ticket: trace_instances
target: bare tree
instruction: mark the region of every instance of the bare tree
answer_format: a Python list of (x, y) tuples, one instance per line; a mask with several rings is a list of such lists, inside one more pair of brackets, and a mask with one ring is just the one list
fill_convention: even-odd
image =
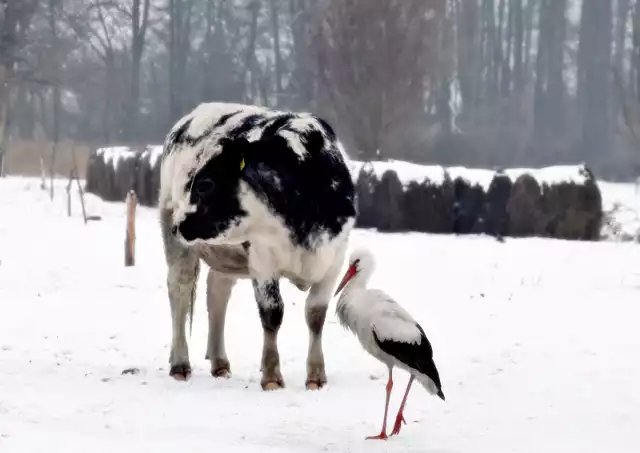
[(330, 0), (318, 13), (312, 47), (317, 59), (316, 66), (321, 97), (337, 124), (342, 125), (353, 143), (355, 152), (366, 158), (378, 155), (393, 155), (393, 145), (422, 114), (424, 107), (424, 97), (436, 52), (431, 44), (436, 42), (436, 11), (444, 11), (444, 0), (354, 0), (350, 1)]
[(38, 0), (0, 0), (0, 176), (3, 176), (3, 167), (8, 131), (8, 125), (11, 112), (11, 94), (19, 76), (20, 78), (18, 63), (24, 63), (21, 56), (21, 50), (25, 44), (29, 24), (38, 5)]
[(611, 66), (612, 62), (612, 29), (613, 9), (611, 3), (598, 0), (583, 0), (580, 47), (583, 51), (580, 70), (582, 77), (582, 89), (578, 92), (582, 116), (581, 149), (585, 156), (592, 160), (606, 159), (606, 153), (611, 147), (613, 130), (611, 108), (612, 103), (613, 85)]
[(131, 66), (129, 106), (127, 110), (126, 133), (127, 139), (131, 141), (134, 140), (138, 131), (138, 119), (140, 111), (140, 94), (141, 66), (149, 22), (150, 6), (150, 0), (131, 0), (131, 9), (125, 9), (125, 13), (127, 17), (131, 22), (132, 31), (131, 34)]
[(186, 90), (187, 82), (187, 66), (192, 46), (191, 40), (192, 24), (192, 17), (194, 4), (194, 0), (169, 0), (169, 92), (170, 96), (169, 101), (169, 116), (167, 120), (170, 124), (182, 114), (185, 108), (183, 94)]

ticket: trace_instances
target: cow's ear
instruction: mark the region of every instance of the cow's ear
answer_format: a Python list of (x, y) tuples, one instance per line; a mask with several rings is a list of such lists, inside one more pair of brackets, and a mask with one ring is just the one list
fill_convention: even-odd
[(239, 137), (232, 139), (223, 139), (221, 143), (223, 148), (223, 152), (225, 164), (225, 168), (241, 171), (246, 167), (247, 161), (247, 157), (251, 152), (252, 145), (245, 137)]

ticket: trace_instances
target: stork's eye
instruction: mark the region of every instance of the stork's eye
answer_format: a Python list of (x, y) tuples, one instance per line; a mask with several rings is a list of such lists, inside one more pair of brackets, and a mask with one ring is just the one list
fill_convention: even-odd
[(195, 182), (192, 191), (200, 197), (204, 197), (212, 193), (215, 188), (215, 182), (211, 179), (207, 178), (205, 179), (201, 179)]

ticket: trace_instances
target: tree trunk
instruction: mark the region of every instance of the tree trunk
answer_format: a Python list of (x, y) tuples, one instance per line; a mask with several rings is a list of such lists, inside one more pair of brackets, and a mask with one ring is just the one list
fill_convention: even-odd
[(10, 95), (10, 91), (11, 87), (10, 82), (11, 69), (5, 64), (0, 63), (0, 177), (4, 176), (4, 165), (6, 153), (6, 149), (8, 140), (8, 123)]
[(630, 82), (635, 88), (636, 97), (640, 102), (640, 1), (636, 0), (636, 1), (633, 19), (633, 59), (632, 64), (633, 72), (633, 76), (630, 80)]
[(478, 49), (479, 40), (478, 19), (478, 5), (476, 1), (456, 0), (456, 18), (458, 75), (462, 100), (462, 120), (465, 117), (473, 117), (476, 106), (477, 98), (477, 88), (480, 86), (478, 80), (480, 76), (480, 63)]
[(257, 37), (258, 17), (262, 3), (258, 0), (251, 0), (251, 2), (248, 6), (251, 16), (251, 22), (249, 26), (249, 37), (245, 57), (245, 73), (249, 76), (245, 96), (245, 102), (255, 102), (259, 96), (259, 72), (255, 54), (255, 45)]
[(532, 73), (531, 62), (531, 53), (533, 42), (532, 37), (534, 26), (534, 20), (536, 8), (535, 7), (539, 4), (540, 0), (527, 0), (527, 6), (525, 10), (525, 25), (524, 48), (524, 52), (525, 84), (529, 81)]
[(127, 132), (126, 134), (129, 141), (134, 141), (138, 134), (140, 107), (140, 94), (141, 64), (145, 47), (147, 26), (149, 16), (150, 0), (144, 0), (144, 4), (140, 4), (142, 0), (133, 0), (132, 11), (131, 63), (130, 88), (129, 106), (126, 113), (128, 117), (126, 123)]
[(169, 32), (169, 114), (168, 123), (172, 124), (184, 113), (185, 97), (185, 93), (189, 92), (186, 77), (187, 64), (189, 60), (189, 56), (191, 49), (191, 25), (193, 5), (193, 0), (169, 0), (170, 17)]
[(270, 0), (271, 23), (273, 36), (273, 45), (275, 65), (275, 88), (277, 99), (282, 93), (282, 58), (280, 44), (280, 34), (279, 11), (279, 0)]
[(580, 25), (586, 29), (581, 30), (581, 36), (588, 41), (589, 56), (582, 61), (584, 68), (584, 84), (581, 94), (584, 98), (581, 103), (582, 107), (582, 119), (581, 148), (585, 156), (589, 159), (596, 160), (603, 159), (611, 146), (613, 127), (611, 112), (611, 94), (612, 90), (611, 75), (612, 13), (612, 5), (608, 2), (603, 2), (599, 0), (584, 0), (585, 7), (583, 9), (587, 19)]
[(513, 41), (513, 74), (514, 90), (517, 96), (522, 96), (524, 89), (523, 64), (524, 29), (523, 12), (523, 0), (511, 0), (511, 8), (513, 11), (513, 28), (514, 32)]
[[(53, 121), (52, 126), (52, 137), (53, 145), (49, 169), (50, 183), (50, 197), (53, 201), (54, 193), (54, 183), (53, 185), (55, 163), (57, 155), (60, 129), (61, 96), (59, 82), (56, 69), (55, 71), (52, 97), (52, 102), (53, 106), (52, 117)], [(54, 52), (57, 52), (59, 45), (56, 15), (56, 9), (59, 7), (58, 0), (49, 0), (48, 7), (48, 18), (51, 36), (52, 47)]]

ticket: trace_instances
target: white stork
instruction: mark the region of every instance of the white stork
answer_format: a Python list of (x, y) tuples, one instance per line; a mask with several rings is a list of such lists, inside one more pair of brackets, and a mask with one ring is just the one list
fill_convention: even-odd
[(386, 428), (388, 408), (393, 383), (392, 370), (395, 365), (411, 374), (391, 435), (398, 434), (404, 421), (403, 412), (409, 391), (414, 379), (418, 380), (430, 394), (436, 395), (445, 400), (438, 371), (434, 362), (432, 347), (421, 326), (413, 319), (411, 315), (386, 293), (377, 289), (367, 289), (366, 285), (374, 270), (375, 262), (372, 254), (367, 248), (358, 248), (352, 252), (347, 270), (334, 295), (344, 289), (337, 303), (336, 313), (341, 325), (355, 334), (365, 350), (374, 357), (387, 365), (389, 372), (388, 381), (386, 385), (386, 399), (382, 429), (379, 435), (366, 437), (369, 439), (387, 439)]

